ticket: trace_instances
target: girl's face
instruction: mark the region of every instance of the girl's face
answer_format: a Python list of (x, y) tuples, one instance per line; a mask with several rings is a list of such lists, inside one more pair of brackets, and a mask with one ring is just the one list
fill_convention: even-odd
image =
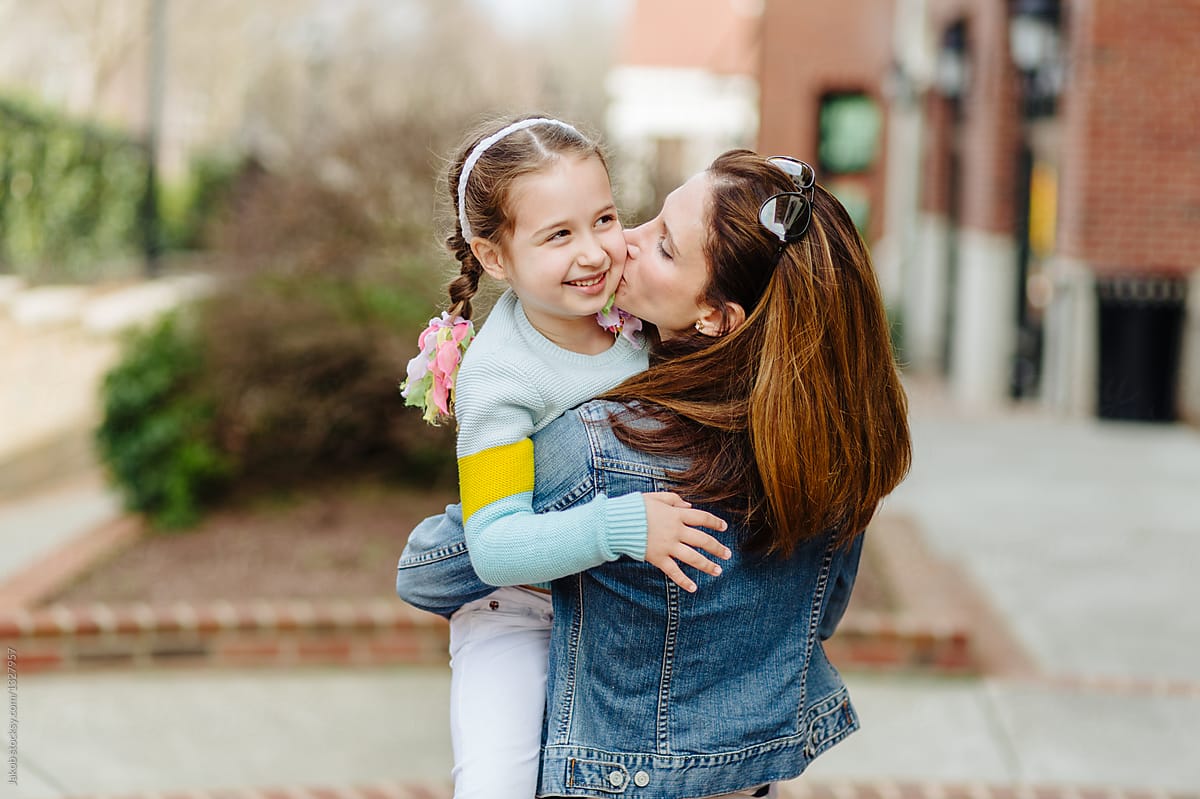
[(656, 325), (662, 338), (668, 339), (685, 333), (712, 310), (702, 302), (702, 293), (709, 279), (709, 269), (702, 250), (707, 206), (711, 189), (708, 173), (703, 172), (694, 176), (667, 197), (658, 216), (638, 227), (626, 231), (626, 238), (631, 247), (624, 275), (617, 290), (617, 305), (630, 313)]
[[(499, 247), (492, 247), (494, 258), (480, 257), (489, 273), (508, 282), (520, 300), (529, 321), (552, 340), (560, 340), (559, 332), (579, 323), (599, 328), (592, 316), (603, 308), (617, 287), (625, 264), (627, 247), (617, 213), (606, 168), (597, 157), (561, 157), (544, 170), (521, 177), (514, 183), (509, 198), (509, 210), (515, 225)], [(498, 269), (488, 268), (490, 259)]]

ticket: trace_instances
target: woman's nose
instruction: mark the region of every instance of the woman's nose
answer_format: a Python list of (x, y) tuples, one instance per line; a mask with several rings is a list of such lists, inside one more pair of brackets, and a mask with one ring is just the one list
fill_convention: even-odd
[(627, 244), (640, 247), (642, 234), (646, 228), (645, 224), (632, 228), (625, 228), (623, 232), (626, 240)]

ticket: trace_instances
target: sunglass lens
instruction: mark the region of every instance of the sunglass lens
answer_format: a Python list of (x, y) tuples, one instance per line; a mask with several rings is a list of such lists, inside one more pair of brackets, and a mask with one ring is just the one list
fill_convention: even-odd
[(807, 189), (815, 184), (815, 170), (807, 163), (794, 158), (778, 156), (768, 160), (790, 176), (799, 190)]
[(787, 242), (797, 240), (808, 228), (809, 204), (801, 194), (779, 194), (766, 201), (761, 208), (759, 216), (760, 222), (778, 237), (780, 241)]

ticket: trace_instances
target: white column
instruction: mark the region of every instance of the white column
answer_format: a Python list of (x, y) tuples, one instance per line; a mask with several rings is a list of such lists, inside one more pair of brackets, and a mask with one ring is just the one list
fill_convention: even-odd
[(904, 304), (904, 287), (918, 249), (918, 230), (922, 116), (919, 108), (899, 102), (891, 104), (889, 112), (884, 206), (886, 214), (881, 238), (873, 247), (875, 265), (884, 299), (889, 308)]
[(1095, 416), (1097, 403), (1098, 340), (1099, 336), (1098, 307), (1093, 274), (1082, 261), (1059, 256), (1052, 263), (1049, 270), (1054, 292), (1045, 311), (1042, 374), (1042, 398), (1045, 406), (1058, 413), (1075, 417)]
[(984, 407), (1002, 404), (1008, 399), (1016, 335), (1016, 255), (1013, 237), (961, 229), (958, 235), (958, 269), (956, 279), (955, 313), (951, 344), (951, 379), (953, 395), (966, 406)]
[(933, 373), (938, 371), (944, 344), (947, 295), (948, 223), (944, 215), (922, 213), (917, 216), (914, 255), (905, 272), (903, 329), (906, 366), (919, 373)]
[(923, 217), (920, 210), (920, 188), (922, 184), (922, 144), (924, 116), (919, 97), (932, 78), (932, 57), (926, 21), (926, 0), (895, 0), (892, 48), (899, 73), (893, 75), (892, 100), (889, 104), (886, 177), (884, 182), (886, 214), (882, 238), (874, 244), (881, 291), (889, 308), (900, 307), (903, 342), (909, 368), (934, 372), (940, 359), (944, 310), (945, 219), (931, 223), (937, 228), (926, 242), (923, 237)]

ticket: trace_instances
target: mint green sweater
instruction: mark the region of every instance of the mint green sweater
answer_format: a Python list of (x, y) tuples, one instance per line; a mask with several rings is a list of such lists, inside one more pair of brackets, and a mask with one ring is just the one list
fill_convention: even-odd
[[(499, 299), (464, 356), (455, 384), (455, 414), (459, 425), (457, 449), (467, 544), (473, 566), (483, 581), (495, 585), (544, 582), (578, 572), (624, 555), (640, 560), (645, 559), (646, 517), (641, 493), (612, 498), (600, 495), (582, 506), (539, 516), (532, 510), (533, 458), (531, 436), (567, 410), (592, 398), (646, 368), (646, 354), (621, 337), (603, 354), (586, 355), (562, 349), (531, 326), (514, 294), (507, 290)], [(530, 544), (551, 537), (554, 547)]]

